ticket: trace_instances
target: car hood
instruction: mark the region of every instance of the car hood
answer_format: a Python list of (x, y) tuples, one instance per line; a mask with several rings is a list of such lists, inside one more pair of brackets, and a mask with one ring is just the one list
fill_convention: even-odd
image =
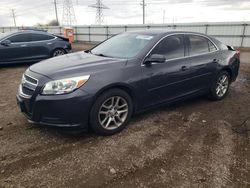
[(105, 71), (106, 69), (117, 68), (121, 68), (125, 64), (127, 60), (125, 59), (121, 59), (113, 58), (98, 56), (91, 54), (83, 52), (76, 52), (78, 53), (74, 53), (61, 56), (45, 60), (30, 66), (30, 70), (39, 74), (41, 74), (52, 79), (63, 78), (69, 76), (67, 75), (75, 76), (91, 74), (98, 72)]

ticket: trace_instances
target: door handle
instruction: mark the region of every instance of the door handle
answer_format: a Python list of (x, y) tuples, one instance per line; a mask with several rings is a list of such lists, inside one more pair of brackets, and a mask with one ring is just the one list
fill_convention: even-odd
[(23, 47), (26, 47), (28, 45), (24, 44), (19, 46)]
[(185, 71), (189, 69), (187, 66), (182, 66), (181, 69), (181, 71)]

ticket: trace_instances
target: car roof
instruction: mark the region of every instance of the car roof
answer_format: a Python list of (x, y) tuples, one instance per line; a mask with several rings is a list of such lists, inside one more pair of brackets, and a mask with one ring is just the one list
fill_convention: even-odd
[(26, 30), (22, 30), (15, 32), (18, 33), (32, 33), (45, 34), (50, 34), (45, 31), (33, 30), (29, 29), (31, 30), (28, 29)]
[(28, 30), (29, 29), (25, 30), (13, 31), (11, 31), (5, 33), (9, 36), (10, 35), (16, 34), (29, 33), (35, 33), (40, 34), (51, 35), (53, 35), (49, 33), (45, 31), (44, 31), (30, 30), (32, 29)]
[(161, 38), (167, 35), (176, 34), (191, 34), (203, 36), (207, 38), (211, 41), (216, 44), (216, 45), (219, 49), (223, 49), (228, 48), (224, 46), (226, 45), (224, 44), (212, 36), (207, 35), (203, 33), (187, 31), (180, 31), (182, 30), (174, 31), (168, 31), (161, 29), (146, 29), (148, 30), (134, 31), (128, 31), (128, 33), (132, 33), (144, 35), (150, 35), (159, 36), (157, 37)]
[(195, 32), (185, 31), (168, 31), (161, 29), (147, 29), (149, 30), (145, 30), (131, 31), (127, 31), (130, 33), (142, 34), (149, 35), (159, 35), (159, 36), (171, 34), (181, 34), (179, 33), (186, 34), (193, 34), (207, 36), (206, 34), (202, 33)]

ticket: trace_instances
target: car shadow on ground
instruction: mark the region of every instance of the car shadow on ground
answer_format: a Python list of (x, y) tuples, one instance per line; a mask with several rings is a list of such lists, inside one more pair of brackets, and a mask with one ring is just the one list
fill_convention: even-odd
[[(166, 112), (166, 111), (170, 113), (174, 111), (177, 111), (183, 108), (188, 108), (188, 107), (192, 108), (192, 106), (199, 105), (204, 105), (202, 104), (212, 102), (205, 96), (200, 96), (198, 97), (190, 98), (189, 100), (185, 100), (177, 102), (172, 102), (174, 103), (159, 106), (152, 109), (147, 110), (138, 114), (133, 115), (133, 116), (129, 124), (130, 124), (134, 122), (138, 123), (144, 120), (147, 116), (157, 114), (161, 112)], [(28, 124), (28, 129), (37, 129), (40, 131), (45, 132), (51, 136), (54, 137), (62, 138), (66, 138), (70, 139), (77, 140), (85, 139), (91, 137), (91, 138), (96, 137), (106, 137), (104, 136), (99, 136), (94, 133), (90, 127), (87, 131), (85, 130), (79, 130), (67, 128), (62, 128), (50, 126), (41, 125), (37, 124)], [(129, 129), (130, 127), (129, 125), (125, 128)]]

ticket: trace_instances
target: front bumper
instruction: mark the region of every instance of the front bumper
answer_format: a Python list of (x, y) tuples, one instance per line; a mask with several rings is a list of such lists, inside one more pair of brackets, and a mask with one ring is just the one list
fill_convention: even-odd
[(18, 105), (21, 111), (27, 118), (31, 123), (46, 125), (50, 126), (63, 127), (73, 128), (88, 129), (88, 118), (91, 107), (92, 101), (92, 97), (85, 92), (79, 89), (71, 93), (62, 95), (54, 95), (49, 96), (37, 94), (29, 98), (23, 96), (19, 88), (19, 91), (16, 97)]

